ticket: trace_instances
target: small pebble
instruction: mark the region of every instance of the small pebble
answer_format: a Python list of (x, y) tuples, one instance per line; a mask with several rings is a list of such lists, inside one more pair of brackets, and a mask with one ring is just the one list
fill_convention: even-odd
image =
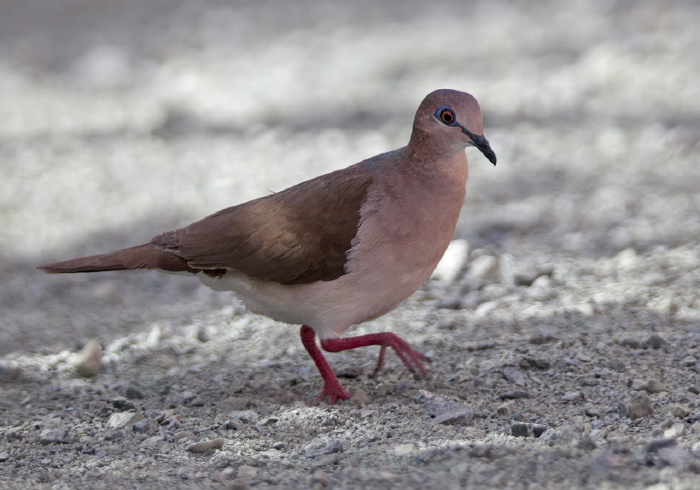
[(468, 276), (470, 281), (476, 281), (481, 280), (488, 281), (493, 280), (499, 275), (499, 262), (496, 257), (489, 255), (481, 255), (470, 262)]
[(643, 418), (653, 415), (654, 411), (650, 398), (645, 392), (637, 392), (632, 395), (630, 403), (628, 405), (629, 415), (632, 420)]
[(199, 327), (197, 331), (196, 336), (197, 340), (203, 343), (207, 342), (211, 339), (210, 338), (205, 327)]
[(497, 413), (502, 416), (505, 416), (509, 414), (510, 410), (510, 405), (507, 403), (503, 403), (496, 408)]
[(78, 373), (79, 374), (84, 377), (93, 377), (97, 375), (101, 368), (101, 360), (102, 350), (98, 342), (94, 340), (91, 340), (73, 357), (72, 364)]
[(520, 363), (520, 367), (525, 369), (531, 367), (535, 367), (541, 369), (548, 369), (551, 367), (551, 363), (548, 360), (544, 359), (528, 357), (524, 357)]
[(529, 343), (536, 345), (543, 345), (549, 343), (558, 342), (559, 338), (552, 335), (534, 335), (529, 338)]
[(668, 341), (661, 336), (657, 334), (653, 334), (644, 341), (644, 346), (648, 348), (656, 349), (660, 349), (670, 345)]
[(364, 389), (357, 389), (350, 400), (351, 404), (363, 406), (370, 403), (371, 399)]
[(132, 430), (139, 432), (146, 433), (150, 435), (154, 435), (159, 432), (160, 427), (157, 421), (151, 418), (146, 418), (133, 424)]
[(435, 423), (439, 424), (448, 425), (469, 425), (473, 418), (473, 412), (469, 409), (465, 409), (467, 410), (462, 411), (447, 413), (435, 417)]
[(690, 412), (688, 408), (682, 405), (678, 404), (672, 404), (666, 407), (666, 412), (674, 417), (679, 419), (683, 419), (689, 416)]
[(545, 425), (522, 422), (515, 422), (511, 424), (511, 435), (518, 437), (530, 437), (539, 438), (543, 434), (550, 428)]
[(251, 488), (246, 477), (237, 477), (228, 485), (227, 490), (248, 490)]
[(668, 390), (665, 384), (657, 380), (652, 379), (647, 382), (645, 388), (648, 393), (660, 393)]
[(362, 375), (364, 371), (362, 367), (358, 366), (345, 366), (336, 373), (337, 377), (341, 378), (350, 379), (355, 379)]
[(525, 418), (520, 412), (516, 411), (512, 411), (512, 412), (508, 414), (507, 418), (509, 422), (524, 422)]
[(374, 416), (375, 410), (367, 409), (363, 409), (361, 410), (360, 411), (360, 417), (363, 419)]
[(44, 445), (60, 443), (67, 443), (66, 436), (66, 430), (63, 428), (55, 428), (53, 429), (47, 429), (41, 432), (39, 436), (39, 442)]
[(143, 447), (152, 447), (162, 442), (163, 442), (164, 438), (161, 436), (154, 436), (148, 438), (141, 442), (140, 446)]
[(587, 450), (589, 451), (597, 448), (597, 444), (596, 443), (592, 438), (588, 437), (583, 437), (579, 442), (577, 446), (581, 449)]
[(251, 410), (234, 410), (228, 414), (230, 418), (237, 419), (245, 423), (255, 423), (259, 419), (259, 415), (255, 412)]
[(179, 441), (186, 438), (190, 440), (191, 441), (198, 441), (198, 439), (193, 432), (189, 431), (182, 431), (175, 434), (175, 439)]
[(638, 340), (633, 338), (625, 338), (621, 340), (620, 339), (619, 345), (627, 347), (634, 349), (638, 349), (642, 347), (642, 343)]
[(394, 452), (396, 455), (401, 456), (411, 454), (417, 451), (414, 445), (412, 444), (401, 444), (394, 447)]
[(239, 430), (240, 426), (241, 426), (241, 422), (235, 419), (228, 419), (221, 425), (222, 429), (227, 430)]
[(146, 396), (142, 391), (137, 388), (133, 386), (129, 385), (124, 390), (124, 396), (129, 399), (133, 400), (134, 399), (144, 399)]
[(562, 401), (569, 403), (584, 401), (584, 397), (583, 393), (579, 392), (568, 392), (562, 397)]
[(525, 391), (512, 391), (514, 392), (509, 392), (499, 395), (499, 398), (503, 400), (506, 399), (513, 399), (528, 398), (530, 397), (529, 392)]
[(245, 410), (250, 404), (252, 398), (245, 396), (232, 396), (222, 400), (219, 404), (220, 410), (223, 412), (240, 411)]
[(476, 444), (469, 452), (469, 456), (477, 458), (494, 459), (496, 451), (492, 444)]
[(221, 449), (224, 444), (224, 438), (219, 438), (217, 439), (202, 441), (193, 444), (187, 447), (187, 450), (194, 453), (203, 453), (212, 450), (217, 449)]
[(339, 464), (340, 458), (340, 454), (330, 454), (314, 458), (310, 465), (317, 468), (327, 466), (333, 465), (334, 466)]
[(430, 392), (426, 390), (420, 390), (413, 399), (417, 402), (421, 403), (432, 419), (438, 424), (451, 425), (467, 425), (473, 420), (473, 411), (467, 404), (444, 397)]
[(257, 468), (254, 467), (249, 465), (241, 465), (238, 469), (238, 478), (243, 478), (248, 479), (254, 477), (257, 473)]
[(123, 397), (118, 397), (111, 400), (112, 405), (117, 409), (124, 411), (131, 410), (135, 409), (135, 405), (130, 401)]
[(20, 429), (16, 428), (10, 428), (4, 433), (4, 437), (8, 442), (12, 442), (19, 441), (25, 439), (25, 435)]
[(463, 269), (467, 260), (469, 249), (469, 245), (467, 241), (463, 239), (456, 239), (451, 242), (445, 252), (432, 274), (430, 279), (435, 280), (442, 281), (448, 284), (454, 282)]
[(626, 370), (626, 366), (624, 362), (620, 359), (619, 358), (615, 358), (609, 360), (608, 364), (610, 368), (611, 369), (615, 371), (622, 372)]
[(18, 377), (21, 371), (19, 367), (14, 363), (10, 361), (0, 360), (0, 382), (8, 382), (13, 380)]
[(502, 374), (505, 379), (511, 383), (515, 384), (518, 386), (523, 386), (527, 383), (523, 372), (520, 368), (508, 367), (502, 370)]
[(124, 426), (135, 423), (143, 419), (144, 417), (142, 414), (133, 412), (117, 412), (113, 413), (107, 421), (107, 426), (112, 428), (116, 428)]
[(325, 456), (326, 455), (343, 452), (345, 448), (341, 440), (337, 439), (331, 439), (324, 447), (318, 448), (310, 448), (305, 451), (306, 456), (311, 457)]
[(636, 379), (633, 379), (630, 385), (631, 388), (636, 391), (646, 390), (647, 384), (647, 382), (642, 379), (638, 378), (634, 378)]
[(673, 439), (677, 439), (679, 437), (686, 435), (686, 427), (684, 423), (674, 423), (670, 428), (666, 430), (663, 434), (665, 438)]
[(280, 420), (276, 417), (267, 417), (255, 424), (262, 427), (272, 425), (279, 421)]

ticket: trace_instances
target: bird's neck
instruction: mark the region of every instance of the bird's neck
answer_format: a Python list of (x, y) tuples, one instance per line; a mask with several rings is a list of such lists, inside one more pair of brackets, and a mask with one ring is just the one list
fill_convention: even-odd
[(413, 165), (417, 165), (432, 166), (432, 162), (439, 160), (462, 160), (464, 153), (464, 148), (459, 146), (446, 145), (444, 141), (437, 140), (433, 135), (428, 134), (414, 128), (409, 144), (404, 148), (405, 157), (409, 159)]
[[(382, 165), (377, 176), (388, 201), (406, 208), (404, 211), (415, 219), (424, 214), (429, 219), (436, 219), (434, 215), (430, 218), (431, 210), (426, 214), (422, 212), (434, 208), (444, 209), (453, 208), (458, 212), (464, 200), (468, 175), (468, 163), (464, 150), (453, 152), (441, 151), (428, 156), (416, 151), (410, 145), (390, 153), (391, 157), (387, 165)], [(420, 209), (409, 210), (412, 205)]]

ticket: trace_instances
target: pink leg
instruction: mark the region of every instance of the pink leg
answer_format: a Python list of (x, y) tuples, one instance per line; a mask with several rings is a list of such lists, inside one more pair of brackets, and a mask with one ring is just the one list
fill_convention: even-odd
[(350, 394), (344, 390), (329, 364), (316, 344), (315, 333), (310, 327), (302, 325), (300, 332), (301, 339), (304, 346), (314, 361), (318, 369), (324, 380), (324, 387), (317, 399), (320, 400), (327, 398), (330, 404), (335, 404), (338, 399), (343, 400), (347, 400), (351, 398)]
[(325, 350), (331, 352), (337, 352), (366, 346), (377, 345), (381, 346), (378, 362), (373, 374), (375, 377), (383, 366), (384, 362), (386, 347), (392, 347), (409, 370), (416, 376), (427, 376), (427, 371), (423, 363), (430, 362), (430, 358), (415, 350), (404, 340), (393, 333), (387, 332), (345, 338), (321, 340), (321, 347)]

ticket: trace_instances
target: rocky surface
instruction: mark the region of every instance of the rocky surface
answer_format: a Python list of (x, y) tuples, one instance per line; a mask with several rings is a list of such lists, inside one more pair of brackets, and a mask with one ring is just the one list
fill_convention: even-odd
[[(0, 0), (0, 226), (0, 488), (519, 488), (698, 488), (700, 484), (700, 172), (696, 166), (700, 126), (699, 6), (694, 2), (628, 1), (570, 2), (357, 2), (353, 4), (151, 1), (116, 5), (105, 1), (13, 2)], [(482, 102), (487, 135), (500, 159), (496, 169), (473, 150), (467, 199), (455, 243), (435, 278), (392, 314), (352, 329), (348, 335), (391, 330), (434, 359), (431, 379), (413, 380), (394, 355), (378, 378), (370, 378), (377, 349), (364, 349), (327, 356), (354, 399), (333, 407), (317, 403), (321, 379), (298, 339), (298, 329), (248, 314), (230, 294), (210, 291), (191, 279), (152, 273), (45, 276), (32, 270), (37, 263), (128, 246), (218, 210), (406, 143), (414, 110), (424, 94), (440, 86), (470, 91)]]

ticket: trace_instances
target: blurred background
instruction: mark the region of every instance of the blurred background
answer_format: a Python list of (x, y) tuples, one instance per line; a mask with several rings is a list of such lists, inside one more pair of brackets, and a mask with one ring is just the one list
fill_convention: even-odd
[(230, 295), (209, 291), (196, 281), (159, 274), (109, 274), (47, 277), (33, 270), (36, 264), (133, 245), (230, 205), (239, 203), (407, 144), (414, 112), (424, 95), (437, 88), (453, 88), (475, 94), (485, 114), (485, 132), (500, 160), (495, 169), (476, 151), (468, 150), (472, 174), (457, 236), (478, 247), (544, 262), (554, 254), (575, 258), (609, 256), (631, 247), (640, 254), (699, 241), (700, 171), (696, 157), (700, 132), (700, 3), (693, 1), (590, 0), (561, 2), (479, 1), (326, 2), (214, 1), (0, 0), (0, 352), (74, 349), (93, 336), (104, 342), (157, 321), (178, 324), (233, 301)]

